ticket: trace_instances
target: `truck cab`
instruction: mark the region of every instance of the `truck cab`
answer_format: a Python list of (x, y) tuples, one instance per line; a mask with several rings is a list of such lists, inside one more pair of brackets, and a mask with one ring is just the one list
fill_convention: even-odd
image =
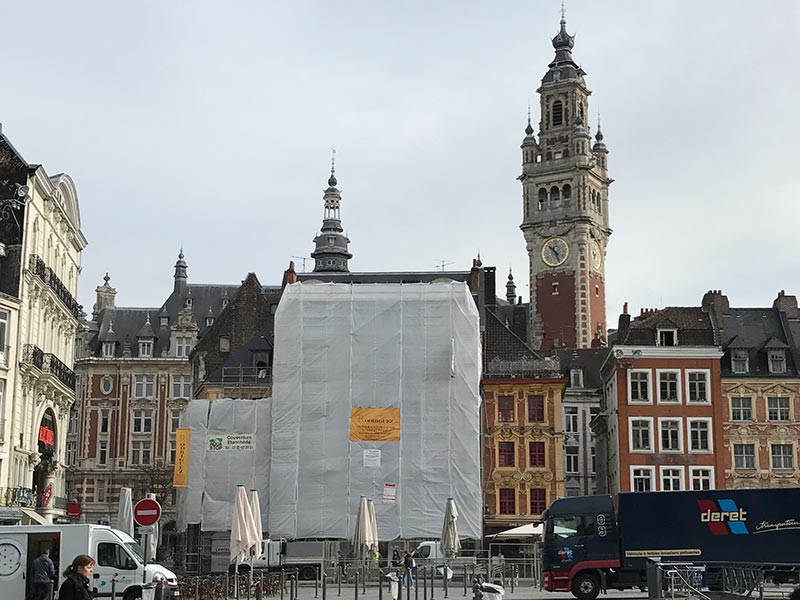
[(543, 515), (544, 535), (542, 552), (543, 586), (548, 591), (569, 591), (581, 600), (590, 600), (598, 596), (602, 583), (609, 583), (607, 569), (617, 569), (619, 565), (619, 544), (612, 497), (600, 495), (559, 499), (553, 502)]

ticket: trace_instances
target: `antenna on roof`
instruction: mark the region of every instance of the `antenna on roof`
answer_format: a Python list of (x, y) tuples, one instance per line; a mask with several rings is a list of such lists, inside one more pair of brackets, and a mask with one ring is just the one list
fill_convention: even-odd
[(561, 16), (562, 20), (565, 20), (565, 15), (566, 11), (565, 6), (565, 0), (562, 0), (561, 5)]
[(446, 266), (454, 264), (454, 262), (452, 261), (446, 261), (446, 259), (442, 259), (436, 266), (441, 268), (441, 271), (444, 272)]
[(306, 273), (306, 261), (311, 259), (307, 258), (309, 257), (301, 256), (294, 256), (294, 254), (291, 258), (302, 260), (302, 272)]

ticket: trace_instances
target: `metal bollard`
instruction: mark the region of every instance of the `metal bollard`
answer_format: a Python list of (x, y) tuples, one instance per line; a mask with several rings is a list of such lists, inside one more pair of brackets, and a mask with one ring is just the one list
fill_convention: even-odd
[(466, 563), (463, 568), (463, 580), (464, 592), (463, 594), (466, 598), (467, 592), (467, 568)]
[(358, 600), (359, 584), (359, 572), (356, 568), (355, 575), (354, 596), (355, 600)]
[(434, 565), (431, 565), (430, 592), (430, 596), (431, 600), (434, 600), (435, 577), (436, 569)]
[(428, 567), (424, 565), (423, 570), (423, 600), (427, 600), (428, 589), (427, 588), (427, 583)]
[(199, 576), (195, 576), (194, 596), (194, 600), (200, 600), (199, 597), (199, 588), (200, 580)]
[(289, 580), (290, 578), (290, 586), (289, 590), (290, 596), (290, 600), (294, 599), (295, 597), (295, 590), (296, 582), (295, 577), (294, 575), (290, 575)]
[(315, 567), (315, 598), (319, 598), (319, 584), (320, 572), (319, 567)]
[(381, 569), (379, 567), (378, 572), (379, 583), (378, 588), (378, 600), (382, 600), (383, 598), (383, 573)]
[(364, 565), (364, 570), (362, 582), (362, 590), (365, 596), (366, 594), (366, 586), (368, 575), (368, 565), (366, 565), (365, 567)]
[(403, 579), (402, 575), (398, 570), (398, 600), (403, 600)]
[(511, 570), (511, 593), (513, 594), (515, 590), (515, 583), (516, 569), (516, 565), (512, 565)]
[(341, 596), (341, 589), (342, 579), (344, 575), (343, 569), (342, 569), (340, 565), (337, 569), (337, 577), (338, 591), (337, 596)]
[(299, 569), (295, 569), (295, 585), (294, 596), (294, 600), (298, 600), (297, 599), (299, 595)]
[(281, 568), (280, 579), (280, 600), (284, 600), (285, 577), (285, 570)]
[(448, 598), (448, 567), (446, 562), (443, 566), (443, 582), (444, 598)]
[(411, 583), (413, 580), (413, 570), (407, 568), (407, 573), (408, 571), (409, 576), (406, 588), (406, 600), (411, 600)]
[(326, 581), (327, 579), (327, 575), (324, 571), (322, 574), (322, 600), (326, 600), (327, 592), (327, 585)]

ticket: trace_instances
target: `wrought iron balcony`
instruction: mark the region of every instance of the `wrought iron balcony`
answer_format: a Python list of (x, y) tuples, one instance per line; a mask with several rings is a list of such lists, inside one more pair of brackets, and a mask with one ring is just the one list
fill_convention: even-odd
[(24, 363), (31, 364), (41, 370), (43, 369), (44, 353), (39, 347), (32, 344), (25, 344), (23, 348), (23, 355), (22, 359)]
[(36, 254), (30, 256), (30, 270), (49, 286), (54, 292), (61, 302), (76, 319), (81, 318), (82, 307), (73, 297), (67, 288), (56, 275), (54, 271), (46, 265), (45, 261)]
[(43, 358), (43, 372), (52, 374), (71, 390), (75, 390), (75, 373), (68, 367), (54, 354), (46, 353)]
[(45, 353), (39, 348), (32, 344), (26, 344), (23, 348), (23, 362), (34, 366), (44, 373), (52, 374), (62, 383), (71, 390), (75, 391), (75, 375), (74, 371), (65, 365), (56, 355), (49, 353)]
[(8, 487), (6, 488), (0, 488), (0, 506), (11, 506), (34, 507), (36, 502), (33, 490), (29, 488), (21, 487)]

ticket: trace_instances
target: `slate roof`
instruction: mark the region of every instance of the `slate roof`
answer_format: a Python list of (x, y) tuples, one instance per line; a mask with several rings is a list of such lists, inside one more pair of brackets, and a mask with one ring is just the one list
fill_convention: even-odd
[(611, 351), (611, 348), (593, 348), (591, 349), (561, 349), (556, 351), (559, 359), (564, 377), (570, 378), (570, 371), (573, 369), (583, 369), (583, 385), (584, 389), (595, 389), (602, 388), (603, 383), (601, 372), (601, 368)]
[[(732, 308), (725, 314), (716, 316), (720, 333), (720, 342), (725, 353), (721, 363), (721, 373), (723, 377), (751, 377), (756, 376), (781, 377), (797, 377), (799, 373), (792, 352), (786, 352), (786, 374), (770, 374), (768, 362), (768, 353), (769, 349), (788, 350), (794, 344), (793, 340), (800, 340), (800, 321), (793, 319), (783, 319), (780, 312), (772, 308)], [(744, 374), (732, 373), (731, 355), (733, 350), (744, 350), (748, 352), (748, 373)]]
[(493, 309), (498, 319), (502, 322), (518, 337), (522, 340), (527, 343), (527, 326), (529, 303), (519, 304), (509, 304), (505, 301), (498, 299), (497, 304)]
[(678, 346), (716, 346), (713, 324), (708, 314), (699, 307), (669, 307), (662, 309), (648, 310), (638, 317), (632, 320), (627, 331), (618, 331), (616, 343), (620, 345), (632, 345), (655, 346), (656, 342), (658, 329), (678, 329)]
[[(152, 333), (155, 338), (152, 356), (157, 358), (169, 350), (170, 336), (170, 327), (178, 322), (178, 314), (185, 304), (187, 298), (192, 298), (192, 316), (198, 328), (198, 336), (202, 337), (207, 329), (206, 318), (209, 314), (218, 315), (224, 307), (224, 301), (233, 297), (239, 285), (204, 284), (188, 284), (184, 294), (173, 292), (160, 307), (111, 307), (103, 309), (98, 316), (94, 327), (90, 327), (88, 343), (90, 356), (102, 356), (102, 341), (116, 341), (115, 357), (122, 357), (125, 350), (130, 346), (130, 357), (138, 357), (139, 350), (137, 338), (145, 327), (149, 315)], [(169, 316), (168, 326), (161, 326), (161, 316)]]

